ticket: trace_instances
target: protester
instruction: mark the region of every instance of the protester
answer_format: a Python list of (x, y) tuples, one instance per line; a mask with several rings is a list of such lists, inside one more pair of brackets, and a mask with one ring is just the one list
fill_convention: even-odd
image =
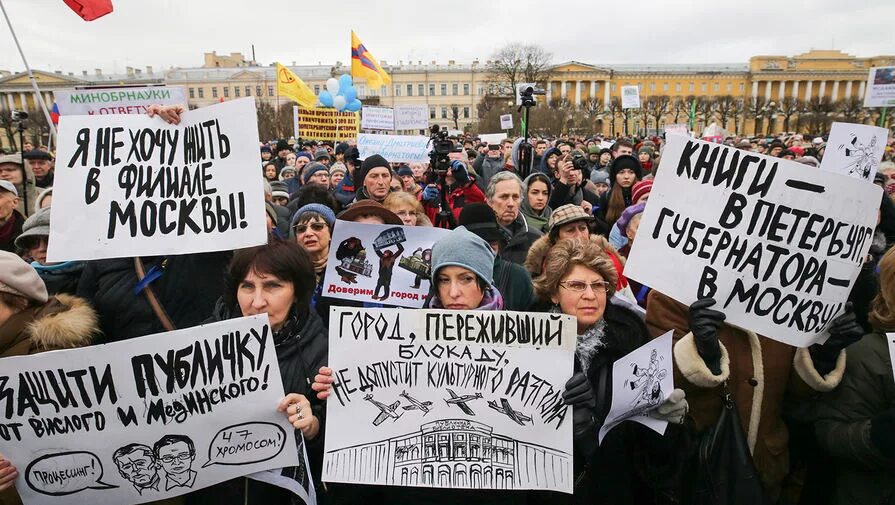
[(15, 252), (15, 240), (22, 233), (24, 224), (26, 220), (23, 216), (17, 209), (20, 203), (17, 189), (10, 181), (0, 179), (0, 250), (11, 252)]
[(314, 184), (322, 186), (328, 189), (330, 180), (329, 167), (319, 162), (312, 162), (305, 166), (303, 171), (302, 180), (303, 184), (306, 185)]
[(538, 167), (538, 171), (551, 177), (552, 177), (556, 170), (557, 163), (562, 155), (561, 151), (555, 147), (551, 147), (545, 151)]
[(285, 206), (289, 203), (290, 195), (286, 183), (282, 181), (274, 181), (270, 182), (271, 194), (271, 203), (280, 206)]
[(23, 256), (32, 261), (31, 265), (45, 283), (49, 295), (55, 295), (59, 293), (75, 294), (85, 262), (79, 261), (71, 261), (60, 263), (47, 263), (46, 258), (50, 228), (50, 207), (39, 210), (24, 222), (22, 234), (17, 237), (15, 242), (16, 248), (23, 252)]
[[(314, 286), (314, 267), (308, 254), (303, 248), (292, 242), (274, 240), (268, 245), (239, 250), (234, 255), (228, 268), (227, 285), (222, 297), (216, 302), (211, 321), (219, 321), (267, 313), (270, 325), (285, 396), (277, 408), (286, 415), (296, 431), (296, 437), (303, 436), (316, 488), (322, 490), (321, 475), (323, 451), (322, 430), (323, 406), (312, 393), (309, 387), (315, 372), (327, 362), (328, 335), (323, 321), (309, 305)], [(188, 504), (253, 503), (290, 503), (294, 496), (288, 489), (243, 477), (192, 492), (187, 498)]]
[(539, 172), (534, 172), (523, 181), (523, 188), (524, 196), (521, 204), (520, 211), (524, 217), (529, 227), (542, 233), (546, 231), (547, 223), (552, 213), (552, 208), (548, 205), (552, 188), (549, 178), (546, 175)]
[(499, 144), (491, 144), (487, 146), (487, 151), (480, 154), (473, 163), (473, 167), (480, 176), (481, 183), (486, 187), (493, 176), (504, 169), (505, 164), (504, 155)]
[(530, 247), (543, 234), (536, 230), (530, 229), (527, 222), (520, 212), (523, 183), (513, 172), (502, 172), (495, 175), (488, 184), (486, 195), (487, 201), (497, 217), (498, 224), (507, 231), (510, 237), (506, 245), (501, 251), (501, 257), (518, 265), (523, 263)]
[[(609, 303), (618, 281), (618, 275), (612, 261), (598, 245), (586, 239), (576, 238), (557, 242), (548, 253), (543, 276), (534, 279), (535, 290), (545, 309), (553, 313), (563, 313), (577, 317), (577, 335), (574, 374), (566, 384), (563, 396), (565, 403), (573, 406), (576, 487), (573, 499), (557, 496), (557, 501), (569, 503), (597, 503), (630, 504), (653, 503), (665, 488), (676, 486), (686, 455), (678, 440), (683, 432), (670, 425), (664, 437), (637, 423), (624, 423), (608, 433), (601, 444), (597, 445), (597, 434), (609, 412), (612, 395), (612, 368), (616, 361), (651, 339), (640, 317), (627, 309)], [(650, 416), (676, 424), (682, 424), (689, 408), (683, 391), (676, 388)]]
[(600, 203), (600, 197), (587, 188), (588, 179), (584, 177), (582, 168), (574, 166), (575, 162), (571, 156), (564, 156), (557, 163), (554, 175), (553, 188), (549, 203), (550, 207), (555, 209), (567, 204), (581, 205), (589, 214), (592, 208)]
[(295, 177), (297, 173), (296, 169), (292, 165), (287, 165), (281, 169), (279, 177), (279, 181), (287, 181)]
[(390, 186), (392, 178), (392, 170), (387, 160), (378, 154), (369, 157), (364, 160), (358, 174), (358, 180), (362, 183), (355, 196), (355, 202), (370, 198), (380, 204), (390, 192)]
[(610, 167), (611, 190), (600, 197), (595, 213), (601, 222), (601, 233), (607, 234), (615, 222), (621, 215), (625, 208), (632, 204), (632, 188), (643, 176), (643, 171), (638, 160), (631, 155), (619, 155), (613, 161)]
[(329, 187), (334, 190), (341, 182), (344, 178), (346, 173), (347, 173), (347, 169), (343, 162), (335, 162), (330, 168), (330, 182)]
[(591, 177), (591, 181), (594, 185), (595, 190), (595, 194), (600, 197), (608, 192), (610, 188), (609, 179), (609, 175), (607, 171), (599, 170), (592, 173)]
[[(445, 228), (451, 228), (451, 218), (455, 225), (463, 208), (467, 205), (486, 201), (485, 195), (475, 183), (467, 165), (462, 161), (454, 160), (445, 175), (444, 180), (447, 187), (443, 188), (437, 184), (427, 185), (420, 195), (427, 216), (434, 226)], [(446, 208), (442, 209), (442, 191), (446, 191), (445, 200)], [(442, 218), (438, 215), (442, 211), (449, 214)]]
[(52, 157), (48, 152), (41, 150), (32, 150), (24, 153), (23, 157), (32, 173), (34, 174), (35, 186), (42, 188), (52, 187), (54, 179), (54, 170)]
[(397, 174), (401, 179), (403, 183), (402, 190), (412, 195), (417, 196), (422, 192), (423, 188), (415, 179), (412, 169), (408, 166), (403, 166), (398, 169)]
[(425, 212), (419, 200), (409, 193), (402, 191), (390, 193), (383, 202), (383, 206), (397, 215), (405, 226), (433, 226)]
[(277, 141), (276, 146), (274, 150), (276, 153), (276, 157), (274, 160), (275, 170), (277, 174), (283, 167), (287, 165), (286, 158), (289, 153), (294, 153), (292, 148), (286, 140), (281, 139)]
[[(12, 184), (16, 192), (18, 200), (16, 208), (21, 215), (26, 218), (32, 214), (34, 204), (40, 191), (34, 183), (34, 176), (30, 169), (23, 164), (21, 155), (17, 154), (10, 154), (8, 155), (0, 155), (0, 181), (6, 181)], [(2, 220), (2, 215), (0, 215), (0, 220)]]
[(34, 211), (36, 212), (43, 208), (49, 207), (52, 203), (53, 187), (45, 188), (45, 189), (39, 193), (34, 204)]
[(279, 170), (277, 167), (275, 162), (269, 162), (264, 166), (263, 170), (263, 174), (265, 178), (268, 182), (273, 182), (278, 181), (278, 174)]

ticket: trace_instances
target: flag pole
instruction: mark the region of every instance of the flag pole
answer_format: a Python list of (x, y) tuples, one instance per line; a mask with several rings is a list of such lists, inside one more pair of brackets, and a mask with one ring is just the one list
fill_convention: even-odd
[[(51, 134), (51, 139), (48, 139), (48, 143), (52, 141), (52, 137), (56, 137), (56, 129), (46, 104), (41, 94), (35, 78), (25, 56), (14, 30), (2, 0), (0, 0), (0, 9), (3, 13), (5, 19), (16, 46), (24, 64), (35, 94), (36, 100), (41, 108), (49, 126)], [(27, 103), (22, 104), (27, 106)]]

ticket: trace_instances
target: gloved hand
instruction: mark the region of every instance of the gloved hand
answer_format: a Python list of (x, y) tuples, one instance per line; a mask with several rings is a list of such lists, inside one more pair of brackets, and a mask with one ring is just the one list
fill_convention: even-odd
[(870, 437), (872, 442), (881, 453), (886, 457), (890, 459), (895, 459), (895, 408), (891, 408), (882, 412), (871, 419)]
[(451, 164), (451, 172), (458, 185), (462, 186), (470, 182), (469, 174), (466, 165), (462, 162), (458, 160), (454, 160)]
[(826, 375), (835, 369), (837, 359), (841, 350), (858, 341), (862, 338), (864, 331), (857, 322), (852, 303), (848, 302), (845, 307), (845, 311), (832, 322), (829, 328), (830, 338), (823, 344), (816, 344), (810, 347), (809, 351), (816, 370), (822, 376)]
[(429, 185), (424, 188), (423, 193), (422, 200), (428, 202), (432, 202), (438, 200), (440, 193), (438, 187), (434, 185)]
[(595, 395), (593, 390), (589, 381), (583, 372), (577, 372), (567, 381), (563, 395), (564, 404), (576, 407), (584, 407), (592, 411), (595, 406)]
[(660, 404), (657, 409), (650, 411), (648, 415), (654, 419), (663, 420), (673, 424), (682, 424), (688, 412), (689, 408), (688, 403), (685, 397), (685, 392), (680, 389), (674, 389), (667, 399)]
[(708, 308), (715, 304), (715, 300), (711, 298), (705, 298), (693, 303), (689, 308), (689, 327), (694, 336), (695, 343), (698, 353), (712, 373), (716, 375), (721, 375), (721, 350), (717, 332), (726, 317), (724, 313)]

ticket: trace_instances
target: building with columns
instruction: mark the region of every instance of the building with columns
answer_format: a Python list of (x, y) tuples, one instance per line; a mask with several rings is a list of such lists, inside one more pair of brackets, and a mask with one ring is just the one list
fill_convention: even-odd
[[(622, 85), (639, 85), (642, 103), (651, 97), (668, 97), (670, 105), (658, 125), (686, 122), (688, 110), (680, 105), (690, 97), (707, 98), (726, 96), (762, 106), (764, 116), (757, 120), (744, 113), (739, 119), (727, 118), (725, 128), (749, 135), (767, 129), (782, 130), (780, 106), (783, 98), (790, 97), (805, 101), (821, 97), (834, 103), (852, 98), (863, 99), (869, 67), (895, 65), (895, 56), (856, 57), (834, 50), (813, 50), (796, 56), (754, 56), (745, 64), (678, 64), (606, 65), (571, 61), (553, 65), (550, 81), (544, 83), (547, 92), (546, 101), (553, 105), (602, 109), (596, 133), (608, 134), (624, 131), (624, 122), (620, 114), (613, 111), (613, 102), (620, 99)], [(125, 74), (104, 74), (99, 68), (90, 73), (34, 72), (46, 100), (52, 104), (53, 91), (60, 88), (163, 85), (180, 85), (187, 90), (189, 106), (198, 107), (225, 100), (248, 96), (276, 105), (286, 101), (276, 95), (275, 66), (260, 66), (238, 53), (223, 55), (205, 53), (203, 66), (159, 71), (127, 67)], [(450, 128), (466, 129), (478, 121), (478, 105), (498, 89), (488, 81), (487, 63), (476, 60), (470, 64), (423, 62), (382, 63), (392, 77), (392, 84), (378, 89), (368, 89), (362, 80), (356, 83), (360, 98), (367, 104), (390, 106), (406, 104), (427, 104), (431, 123)], [(27, 74), (0, 71), (0, 114), (7, 115), (12, 108), (38, 112)], [(350, 72), (350, 67), (338, 62), (334, 65), (296, 65), (288, 66), (317, 92), (324, 88), (327, 78)], [(632, 132), (642, 129), (643, 116), (633, 113), (628, 125)], [(7, 136), (0, 134), (0, 143), (8, 145)]]

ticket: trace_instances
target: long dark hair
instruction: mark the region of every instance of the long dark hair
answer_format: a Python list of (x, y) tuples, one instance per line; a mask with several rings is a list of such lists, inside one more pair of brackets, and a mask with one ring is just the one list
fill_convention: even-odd
[(228, 268), (226, 291), (224, 295), (225, 302), (231, 307), (238, 307), (237, 292), (240, 284), (250, 272), (272, 275), (293, 284), (296, 305), (302, 312), (308, 307), (316, 282), (315, 274), (311, 260), (304, 248), (292, 241), (286, 241), (272, 238), (268, 244), (251, 248), (242, 249), (235, 252)]

